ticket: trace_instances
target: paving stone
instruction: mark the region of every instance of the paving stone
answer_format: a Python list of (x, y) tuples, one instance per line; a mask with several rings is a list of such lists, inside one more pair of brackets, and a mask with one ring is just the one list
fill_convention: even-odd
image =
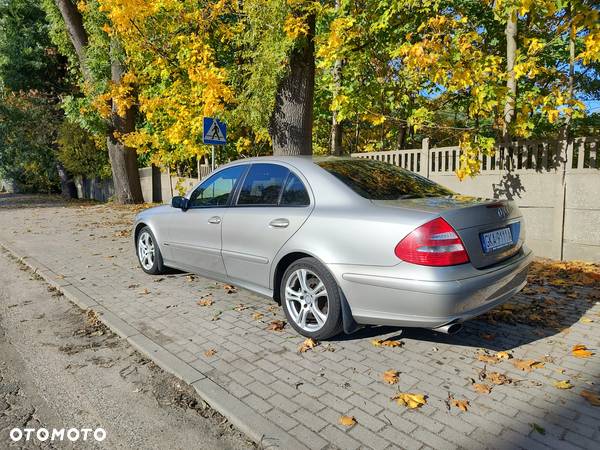
[[(35, 214), (48, 225), (37, 233), (24, 233), (31, 209), (0, 209), (0, 243), (48, 272), (48, 278), (61, 286), (69, 300), (104, 313), (110, 327), (143, 349), (155, 362), (198, 386), (213, 383), (243, 404), (248, 423), (254, 418), (272, 425), (286, 436), (295, 437), (293, 446), (355, 448), (481, 448), (596, 448), (600, 437), (600, 409), (588, 405), (579, 395), (581, 384), (593, 381), (600, 355), (580, 360), (569, 355), (571, 346), (583, 342), (592, 347), (600, 345), (600, 326), (578, 322), (583, 314), (591, 317), (600, 312), (600, 304), (584, 303), (571, 299), (564, 306), (563, 326), (571, 326), (569, 335), (522, 324), (490, 324), (483, 321), (469, 321), (461, 333), (452, 337), (422, 330), (406, 330), (401, 337), (403, 348), (380, 348), (372, 346), (371, 339), (398, 338), (399, 332), (385, 327), (365, 329), (348, 338), (332, 340), (301, 356), (296, 351), (303, 339), (288, 326), (281, 332), (267, 332), (265, 323), (251, 319), (252, 312), (261, 311), (269, 320), (284, 319), (281, 310), (267, 311), (273, 302), (240, 289), (234, 294), (226, 294), (219, 283), (198, 276), (189, 281), (186, 275), (168, 275), (158, 284), (138, 268), (130, 238), (112, 237), (132, 220), (133, 213), (100, 205), (71, 208), (59, 204), (37, 209)], [(469, 379), (476, 379), (484, 364), (475, 357), (479, 347), (493, 352), (509, 349), (515, 358), (541, 358), (548, 353), (555, 361), (530, 373), (520, 372), (508, 360), (487, 367), (488, 372), (497, 371), (523, 381), (507, 386), (494, 386), (491, 395), (476, 394)], [(396, 391), (427, 394), (429, 403), (414, 412), (390, 400)], [(447, 411), (445, 402), (448, 393), (471, 402), (468, 412)], [(385, 385), (380, 375), (391, 367), (401, 371), (397, 386)], [(348, 430), (338, 424), (339, 416), (346, 413), (355, 415), (360, 424)], [(578, 388), (560, 391), (553, 386), (554, 381), (570, 378)], [(211, 292), (216, 304), (200, 308), (195, 300)], [(563, 294), (549, 284), (547, 298), (561, 299)], [(527, 304), (532, 297), (518, 294), (511, 302)], [(546, 435), (532, 432), (530, 422), (545, 427)], [(584, 300), (591, 288), (574, 287)], [(218, 350), (213, 358), (203, 355), (209, 347)], [(481, 338), (482, 333), (496, 335), (492, 342)], [(243, 311), (232, 310), (240, 302), (249, 308)], [(218, 321), (212, 321), (217, 311), (223, 311)], [(77, 240), (73, 240), (73, 230), (79, 229)], [(567, 369), (563, 377), (556, 368)], [(139, 294), (146, 287), (151, 294)], [(114, 255), (109, 262), (103, 256)]]

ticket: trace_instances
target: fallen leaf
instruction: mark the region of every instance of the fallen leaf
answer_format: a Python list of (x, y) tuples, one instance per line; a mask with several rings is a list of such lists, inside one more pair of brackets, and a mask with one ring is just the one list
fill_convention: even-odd
[(285, 326), (285, 322), (281, 320), (274, 320), (268, 325), (267, 330), (274, 331), (282, 331)]
[(489, 381), (494, 384), (499, 385), (509, 384), (513, 381), (511, 379), (505, 375), (497, 372), (489, 372), (491, 373), (487, 373), (485, 379)]
[(206, 351), (205, 350), (204, 355), (207, 357), (211, 357), (213, 356), (218, 352), (214, 349), (210, 349)]
[(452, 399), (451, 403), (452, 405), (453, 406), (458, 408), (461, 410), (466, 412), (468, 409), (468, 408), (470, 405), (468, 400), (464, 400)]
[(481, 394), (487, 394), (491, 393), (492, 387), (486, 384), (477, 383), (473, 383), (473, 385), (472, 385), (475, 391)]
[(197, 305), (202, 306), (210, 306), (214, 304), (214, 299), (213, 301), (212, 297), (206, 297), (208, 298), (203, 298), (197, 301)]
[(572, 353), (575, 357), (582, 358), (587, 358), (593, 355), (593, 353), (589, 350), (588, 350), (586, 346), (582, 344), (578, 344), (572, 347)]
[(130, 289), (138, 288), (141, 285), (137, 284), (131, 284), (127, 287)]
[(237, 292), (237, 288), (231, 285), (227, 284), (226, 283), (223, 287), (227, 294), (232, 294)]
[(348, 427), (355, 425), (357, 423), (356, 419), (352, 416), (348, 416), (344, 415), (340, 417), (339, 422), (342, 425)]
[(396, 384), (398, 381), (399, 372), (397, 370), (391, 369), (386, 371), (383, 374), (383, 378), (386, 383), (391, 384)]
[(495, 355), (491, 355), (479, 353), (477, 356), (477, 360), (484, 362), (494, 364), (498, 363), (500, 361)]
[(279, 308), (277, 305), (272, 305), (268, 307), (267, 310), (272, 313), (275, 314), (278, 312)]
[(263, 318), (263, 314), (259, 312), (256, 312), (252, 314), (252, 319), (255, 320), (261, 320), (259, 319)]
[(526, 372), (530, 372), (535, 369), (544, 368), (545, 364), (539, 361), (534, 360), (530, 359), (528, 360), (514, 359), (512, 363), (516, 368)]
[(540, 434), (545, 435), (546, 433), (545, 429), (539, 425), (535, 423), (531, 423), (529, 424), (532, 428), (532, 430)]
[(311, 338), (307, 338), (301, 345), (298, 349), (299, 352), (302, 353), (306, 352), (311, 349), (317, 346), (319, 344)]
[(496, 355), (499, 359), (506, 360), (510, 359), (513, 357), (508, 352), (504, 351), (501, 351), (496, 354)]
[(583, 323), (593, 323), (593, 320), (589, 318), (584, 316), (579, 320)]
[(561, 380), (563, 381), (558, 381), (554, 383), (554, 386), (559, 389), (571, 389), (573, 386), (570, 382), (569, 380)]
[(590, 391), (586, 390), (582, 390), (580, 394), (583, 397), (593, 406), (600, 406), (600, 395), (597, 393)]
[(146, 287), (144, 290), (139, 292), (139, 294), (146, 295), (150, 294), (150, 292)]
[(399, 347), (403, 346), (403, 341), (387, 340), (376, 339), (371, 341), (372, 345), (378, 347)]
[(248, 308), (249, 307), (243, 304), (238, 304), (232, 309), (239, 312), (240, 312)]
[(397, 393), (392, 399), (397, 401), (398, 404), (406, 407), (410, 409), (415, 409), (420, 407), (426, 404), (426, 400), (425, 395), (421, 394), (407, 393)]

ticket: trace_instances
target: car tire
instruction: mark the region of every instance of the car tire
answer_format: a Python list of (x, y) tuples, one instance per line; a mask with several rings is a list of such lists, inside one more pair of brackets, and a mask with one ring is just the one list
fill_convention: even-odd
[(145, 226), (138, 232), (136, 240), (136, 255), (141, 268), (145, 273), (155, 275), (164, 273), (165, 269), (163, 262), (162, 255), (156, 239), (150, 228)]
[(341, 301), (339, 288), (336, 281), (324, 265), (314, 258), (306, 257), (296, 261), (289, 266), (282, 277), (280, 288), (281, 296), (281, 303), (288, 322), (301, 335), (318, 340), (324, 340), (340, 334), (343, 330)]

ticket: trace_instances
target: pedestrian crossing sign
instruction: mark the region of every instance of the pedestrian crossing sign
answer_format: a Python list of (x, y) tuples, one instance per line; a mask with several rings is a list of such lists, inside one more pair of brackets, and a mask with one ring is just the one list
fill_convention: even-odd
[(204, 117), (203, 122), (203, 143), (211, 145), (226, 145), (226, 124), (222, 122), (215, 118), (208, 117)]

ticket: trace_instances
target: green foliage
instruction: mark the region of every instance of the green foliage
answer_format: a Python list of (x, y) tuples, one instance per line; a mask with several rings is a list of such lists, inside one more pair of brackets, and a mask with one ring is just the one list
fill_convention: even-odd
[(44, 11), (37, 6), (37, 2), (30, 0), (1, 0), (0, 5), (0, 80), (5, 89), (16, 91), (38, 90), (46, 92), (59, 91), (64, 87), (65, 67), (65, 61), (51, 45), (48, 33), (48, 25), (45, 19)]
[(53, 144), (54, 136), (52, 130), (56, 130), (57, 118), (53, 107), (47, 103), (47, 99), (10, 93), (0, 96), (0, 177), (13, 180), (20, 190), (27, 192), (50, 192), (58, 190), (58, 180), (56, 168), (56, 162), (53, 151)]
[(111, 174), (110, 164), (108, 159), (108, 155), (104, 141), (96, 139), (89, 133), (77, 125), (72, 123), (65, 119), (58, 129), (58, 137), (57, 142), (58, 146), (57, 157), (67, 171), (74, 175), (80, 175), (89, 178), (108, 178)]

